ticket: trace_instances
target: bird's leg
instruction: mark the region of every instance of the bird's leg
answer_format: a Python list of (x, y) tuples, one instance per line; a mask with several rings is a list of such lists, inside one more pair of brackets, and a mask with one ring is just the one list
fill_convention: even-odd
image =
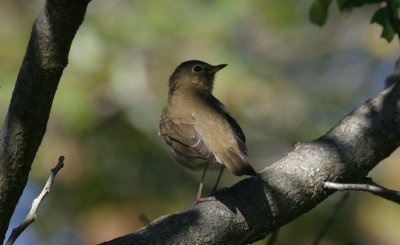
[(201, 180), (197, 194), (196, 199), (196, 200), (193, 204), (193, 205), (199, 202), (209, 201), (211, 200), (215, 200), (215, 198), (213, 197), (208, 197), (202, 198), (201, 196), (204, 180), (207, 168), (208, 168), (209, 163), (206, 163), (204, 167), (202, 175)]
[(225, 168), (223, 164), (220, 169), (220, 171), (215, 184), (211, 192), (211, 194), (213, 194), (217, 191), (218, 185), (222, 175)]
[(209, 163), (206, 163), (204, 166), (204, 167), (200, 183), (197, 194), (196, 199), (198, 202), (201, 198), (201, 196), (204, 180), (205, 176)]

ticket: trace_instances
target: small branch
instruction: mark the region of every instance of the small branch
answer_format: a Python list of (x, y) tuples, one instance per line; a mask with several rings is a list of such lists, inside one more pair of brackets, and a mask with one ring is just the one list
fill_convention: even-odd
[(346, 184), (329, 182), (325, 182), (324, 187), (330, 189), (342, 191), (364, 191), (378, 196), (397, 203), (400, 204), (400, 192), (398, 191), (388, 189), (383, 187), (376, 184)]
[(400, 81), (400, 58), (398, 58), (395, 64), (394, 70), (385, 80), (385, 89), (396, 83)]
[(151, 222), (151, 220), (142, 212), (140, 212), (138, 216), (139, 221), (145, 226), (149, 225)]
[(339, 211), (343, 205), (350, 196), (350, 193), (348, 192), (347, 191), (335, 205), (331, 214), (328, 218), (327, 220), (318, 233), (316, 237), (312, 243), (312, 245), (318, 245), (333, 223), (334, 219), (337, 215)]
[(277, 243), (277, 239), (279, 231), (279, 229), (276, 229), (276, 230), (272, 232), (270, 237), (267, 242), (266, 245), (276, 245)]
[(60, 156), (57, 164), (53, 169), (52, 167), (50, 175), (42, 191), (38, 196), (38, 197), (33, 200), (30, 212), (27, 215), (24, 221), (17, 227), (13, 229), (11, 234), (9, 238), (6, 243), (6, 245), (12, 245), (24, 230), (32, 223), (36, 220), (36, 213), (41, 203), (50, 191), (56, 175), (59, 171), (64, 165), (64, 156)]

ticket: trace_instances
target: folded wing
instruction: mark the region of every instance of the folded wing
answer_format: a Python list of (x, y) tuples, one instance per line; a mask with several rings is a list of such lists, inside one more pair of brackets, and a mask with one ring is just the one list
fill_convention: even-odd
[(189, 157), (202, 159), (207, 162), (212, 163), (217, 162), (214, 154), (207, 147), (202, 139), (200, 135), (195, 129), (194, 124), (194, 120), (189, 120), (183, 121), (178, 119), (174, 120), (168, 119), (162, 119), (160, 123), (160, 135), (163, 136), (167, 144), (174, 150), (184, 154)]

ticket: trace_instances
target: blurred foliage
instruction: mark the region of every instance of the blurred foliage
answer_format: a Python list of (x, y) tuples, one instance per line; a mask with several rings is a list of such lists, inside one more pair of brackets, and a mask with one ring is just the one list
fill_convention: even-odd
[[(257, 170), (284, 156), (295, 142), (312, 140), (325, 132), (356, 106), (383, 89), (384, 78), (391, 73), (399, 52), (398, 45), (385, 43), (379, 36), (380, 27), (368, 24), (377, 6), (367, 6), (351, 13), (340, 15), (338, 9), (332, 8), (322, 29), (310, 24), (307, 14), (313, 1), (294, 2), (289, 0), (217, 1), (94, 0), (90, 5), (86, 18), (73, 43), (68, 66), (65, 70), (56, 95), (45, 137), (33, 165), (29, 182), (12, 223), (18, 224), (29, 207), (32, 198), (46, 181), (49, 171), (60, 155), (66, 155), (65, 167), (59, 174), (51, 193), (41, 209), (38, 221), (30, 227), (34, 232), (25, 232), (16, 244), (92, 244), (131, 232), (142, 227), (137, 215), (143, 213), (150, 219), (182, 209), (193, 201), (197, 188), (199, 175), (185, 172), (170, 157), (162, 139), (157, 136), (159, 116), (166, 101), (168, 77), (180, 62), (191, 59), (200, 59), (212, 64), (229, 63), (228, 67), (219, 73), (216, 80), (215, 93), (238, 120), (247, 136), (250, 159)], [(359, 244), (399, 244), (400, 215), (398, 207), (391, 203), (363, 194), (354, 194), (350, 202), (346, 204), (323, 244), (342, 244), (352, 242)], [(1, 0), (0, 5), (0, 120), (4, 118), (29, 36), (31, 26), (44, 1), (18, 0)], [(279, 244), (309, 244), (331, 211), (338, 195), (334, 195), (311, 212), (284, 227), (278, 237)], [(398, 189), (399, 154), (395, 153), (371, 173), (375, 180), (391, 188)], [(225, 172), (222, 185), (228, 186), (238, 181), (237, 177)], [(206, 178), (210, 186), (215, 179), (216, 173), (209, 173)]]
[[(394, 27), (400, 25), (399, 19), (400, 1), (398, 0), (336, 0), (337, 5), (340, 12), (347, 12), (360, 7), (372, 4), (378, 8), (372, 17), (370, 22), (379, 24), (382, 28), (381, 37), (390, 43), (393, 39), (396, 34), (396, 31)], [(311, 22), (315, 24), (320, 26), (324, 25), (328, 17), (329, 8), (333, 0), (314, 0), (311, 6), (309, 13), (309, 17)]]

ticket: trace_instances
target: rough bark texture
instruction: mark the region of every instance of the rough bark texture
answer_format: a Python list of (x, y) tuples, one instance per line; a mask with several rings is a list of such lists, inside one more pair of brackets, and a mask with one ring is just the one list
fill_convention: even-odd
[(217, 200), (200, 203), (177, 213), (162, 217), (136, 232), (104, 243), (108, 245), (123, 244), (246, 244), (259, 240), (277, 228), (293, 220), (311, 209), (328, 197), (333, 192), (328, 192), (322, 187), (325, 181), (355, 182), (362, 181), (369, 171), (383, 159), (387, 157), (400, 145), (400, 84), (396, 84), (375, 97), (367, 101), (347, 116), (321, 138), (309, 143), (298, 143), (287, 156), (260, 172), (259, 176), (246, 179), (227, 189), (222, 190), (215, 195)]
[[(113, 240), (103, 244), (246, 244), (260, 239), (277, 228), (291, 221), (314, 207), (325, 199), (331, 193), (323, 189), (324, 181), (356, 182), (362, 180), (374, 166), (389, 155), (400, 145), (400, 85), (396, 84), (374, 98), (369, 100), (345, 118), (326, 134), (313, 142), (297, 144), (292, 152), (276, 163), (260, 172), (259, 176), (243, 180), (230, 188), (222, 190), (215, 195), (216, 200), (200, 203), (175, 214), (162, 217), (136, 232)], [(18, 76), (8, 112), (0, 136), (0, 237), (2, 242), (12, 214), (26, 184), (31, 165), (45, 132), (54, 95), (63, 70), (67, 64), (69, 49), (76, 32), (83, 20), (89, 0), (48, 0), (34, 24), (25, 57)]]
[(0, 241), (4, 240), (11, 216), (26, 184), (33, 160), (44, 135), (54, 95), (63, 71), (68, 62), (68, 55), (72, 41), (84, 17), (89, 0), (48, 0), (34, 23), (31, 35), (23, 62), (19, 72), (6, 118), (3, 125), (0, 136)]

